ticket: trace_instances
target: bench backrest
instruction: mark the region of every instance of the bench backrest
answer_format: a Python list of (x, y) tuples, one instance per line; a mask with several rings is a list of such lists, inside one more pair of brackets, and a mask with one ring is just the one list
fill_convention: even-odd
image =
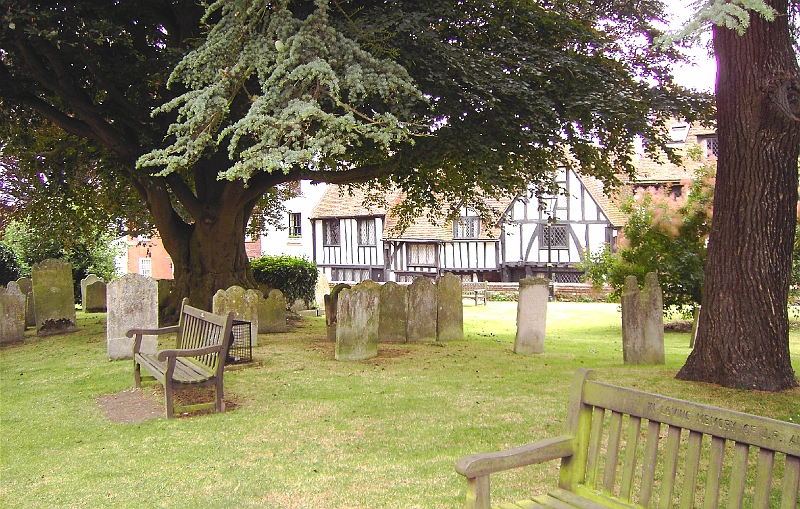
[(611, 507), (627, 507), (617, 501), (648, 508), (671, 509), (715, 508), (797, 509), (800, 480), (800, 425), (794, 424), (595, 382), (590, 371), (579, 370), (573, 382), (567, 426), (569, 433), (577, 439), (577, 454), (562, 461), (559, 486)]
[(462, 281), (461, 286), (462, 284), (462, 292), (470, 292), (484, 290), (484, 291), (488, 289), (488, 284), (486, 281), (476, 282)]
[(187, 299), (184, 299), (179, 320), (176, 349), (196, 349), (214, 346), (223, 345), (223, 348), (219, 351), (192, 358), (194, 362), (203, 366), (218, 376), (221, 375), (230, 342), (232, 328), (233, 312), (226, 315), (219, 315), (193, 307), (187, 304)]

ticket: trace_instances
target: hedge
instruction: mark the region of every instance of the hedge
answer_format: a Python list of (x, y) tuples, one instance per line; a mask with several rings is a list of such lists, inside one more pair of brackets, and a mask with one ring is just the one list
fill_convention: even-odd
[(265, 256), (251, 261), (251, 268), (256, 281), (281, 291), (290, 303), (298, 299), (303, 299), (308, 307), (315, 301), (315, 292), (318, 274), (316, 264), (306, 259), (285, 255)]

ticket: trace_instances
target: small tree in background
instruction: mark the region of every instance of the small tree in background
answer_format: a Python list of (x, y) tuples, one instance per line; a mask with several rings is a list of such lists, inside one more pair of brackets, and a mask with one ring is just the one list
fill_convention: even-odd
[(603, 250), (588, 254), (580, 268), (586, 271), (586, 278), (598, 287), (606, 283), (614, 288), (613, 296), (620, 297), (626, 276), (635, 275), (641, 283), (648, 272), (657, 272), (664, 296), (663, 300), (665, 311), (676, 310), (688, 317), (701, 303), (707, 240), (711, 222), (711, 206), (713, 195), (713, 174), (710, 169), (701, 168), (696, 181), (684, 183), (690, 191), (677, 198), (671, 197), (666, 189), (641, 191), (625, 201), (621, 209), (631, 217), (622, 230), (619, 249), (613, 254), (607, 245)]

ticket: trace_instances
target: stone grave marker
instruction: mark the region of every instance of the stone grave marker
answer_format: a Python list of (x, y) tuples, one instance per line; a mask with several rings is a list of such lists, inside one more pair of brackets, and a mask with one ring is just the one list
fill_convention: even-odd
[(377, 356), (380, 290), (380, 286), (369, 280), (360, 283), (351, 288), (342, 289), (337, 300), (337, 310), (335, 359), (339, 361), (352, 361), (369, 359)]
[(513, 352), (519, 354), (538, 354), (544, 352), (544, 344), (546, 329), (546, 316), (549, 293), (549, 280), (545, 278), (531, 277), (519, 280), (519, 295), (517, 309), (517, 328)]
[(278, 333), (287, 331), (286, 316), (286, 304), (284, 295), (280, 290), (272, 289), (266, 298), (260, 298), (258, 302), (258, 312), (259, 316), (258, 329), (258, 333), (262, 334), (267, 333)]
[(622, 320), (623, 359), (625, 364), (665, 364), (663, 317), (663, 297), (656, 273), (652, 272), (646, 275), (643, 289), (639, 290), (637, 278), (633, 275), (626, 277), (621, 300)]
[(332, 342), (336, 342), (336, 328), (338, 304), (338, 296), (342, 290), (350, 288), (350, 285), (343, 283), (339, 283), (332, 288), (329, 294), (324, 296), (327, 337), (328, 341)]
[(26, 297), (25, 326), (28, 327), (35, 327), (36, 323), (35, 319), (35, 315), (32, 280), (30, 278), (22, 277), (17, 280), (20, 290)]
[(325, 299), (325, 295), (329, 295), (331, 290), (327, 276), (323, 273), (319, 273), (318, 276), (315, 289), (315, 302), (317, 308), (324, 308)]
[[(107, 315), (107, 354), (110, 359), (115, 360), (132, 358), (133, 338), (127, 338), (126, 333), (131, 329), (154, 329), (159, 327), (158, 286), (157, 281), (149, 277), (136, 274), (126, 274), (121, 277), (113, 280), (107, 285), (106, 299)], [(143, 337), (141, 351), (145, 353), (155, 353), (158, 347), (156, 335), (147, 335)]]
[(407, 341), (411, 342), (426, 341), (436, 341), (437, 336), (437, 304), (436, 287), (432, 279), (425, 277), (420, 277), (415, 279), (408, 288), (408, 310)]
[(75, 299), (71, 265), (67, 262), (55, 259), (47, 259), (31, 267), (37, 335), (44, 335), (62, 334), (77, 331), (76, 318)]
[(259, 328), (259, 300), (262, 300), (261, 292), (256, 290), (246, 290), (239, 286), (233, 286), (225, 290), (219, 289), (213, 297), (213, 313), (224, 315), (233, 310), (235, 320), (245, 320), (250, 322), (251, 347), (257, 346), (257, 336)]
[(437, 299), (437, 341), (444, 341), (463, 340), (463, 308), (461, 279), (452, 273), (448, 273), (438, 279), (436, 283)]
[(18, 343), (24, 341), (26, 305), (26, 295), (23, 294), (17, 282), (13, 281), (8, 283), (7, 288), (0, 286), (0, 344), (5, 344)]
[(104, 281), (94, 274), (90, 274), (81, 281), (82, 303), (82, 308), (84, 312), (106, 312), (106, 296), (107, 286)]
[(378, 338), (378, 342), (406, 342), (408, 294), (406, 286), (400, 285), (395, 282), (388, 282), (380, 287)]

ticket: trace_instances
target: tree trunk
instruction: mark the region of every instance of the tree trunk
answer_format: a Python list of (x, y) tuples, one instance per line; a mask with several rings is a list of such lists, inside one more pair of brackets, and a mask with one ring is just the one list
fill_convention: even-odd
[(717, 93), (719, 152), (713, 209), (714, 214), (708, 247), (705, 283), (696, 346), (678, 374), (679, 379), (710, 382), (728, 387), (777, 391), (797, 386), (789, 354), (787, 305), (798, 194), (797, 162), (800, 149), (800, 75), (788, 28), (786, 0), (766, 2), (780, 12), (773, 23), (753, 14), (750, 26), (742, 37), (730, 29), (714, 26), (714, 47), (718, 62)]

